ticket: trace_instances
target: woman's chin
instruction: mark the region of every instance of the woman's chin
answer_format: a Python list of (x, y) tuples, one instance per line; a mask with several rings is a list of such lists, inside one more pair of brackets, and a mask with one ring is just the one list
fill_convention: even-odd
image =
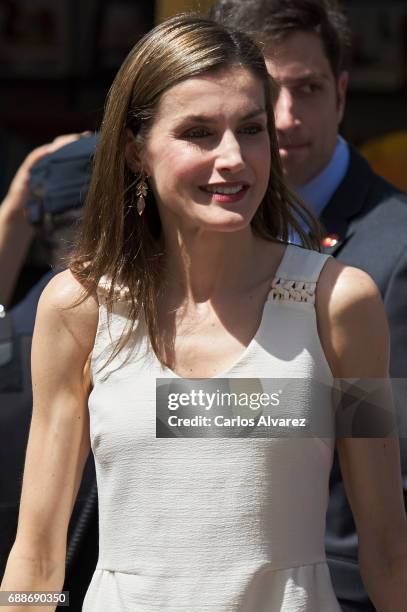
[(241, 213), (225, 211), (221, 214), (205, 219), (201, 226), (205, 225), (205, 229), (223, 232), (233, 232), (242, 230), (250, 225), (251, 219), (248, 215), (242, 215)]

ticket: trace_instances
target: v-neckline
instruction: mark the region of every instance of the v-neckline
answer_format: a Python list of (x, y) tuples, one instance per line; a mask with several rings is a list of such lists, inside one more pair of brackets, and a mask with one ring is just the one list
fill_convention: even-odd
[(233, 364), (226, 370), (214, 376), (195, 376), (193, 377), (181, 376), (167, 366), (162, 364), (154, 353), (155, 360), (162, 372), (167, 374), (172, 378), (176, 378), (188, 380), (210, 380), (218, 378), (227, 378), (236, 368), (241, 362), (245, 360), (247, 356), (252, 350), (262, 330), (264, 319), (264, 313), (274, 281), (281, 276), (281, 271), (286, 264), (288, 257), (288, 252), (292, 249), (292, 244), (287, 244), (282, 257), (275, 273), (270, 283), (266, 298), (264, 302), (259, 325), (253, 337)]
[(288, 258), (288, 254), (292, 246), (291, 244), (287, 244), (280, 262), (276, 271), (270, 283), (269, 290), (263, 305), (261, 319), (258, 327), (255, 333), (249, 343), (244, 349), (235, 362), (225, 371), (210, 377), (182, 377), (170, 368), (162, 364), (159, 361), (156, 355), (154, 354), (155, 359), (161, 370), (164, 373), (175, 379), (181, 379), (189, 380), (200, 379), (209, 380), (221, 378), (227, 378), (229, 374), (233, 372), (239, 364), (245, 360), (247, 356), (253, 349), (262, 330), (264, 322), (264, 313), (274, 281), (281, 276), (281, 271), (286, 264)]

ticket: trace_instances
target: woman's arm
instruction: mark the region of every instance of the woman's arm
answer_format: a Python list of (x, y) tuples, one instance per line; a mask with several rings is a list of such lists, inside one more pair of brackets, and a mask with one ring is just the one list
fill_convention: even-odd
[[(344, 438), (337, 439), (337, 448), (344, 483), (358, 532), (360, 571), (368, 593), (378, 612), (401, 612), (406, 609), (407, 595), (407, 524), (403, 499), (398, 437), (366, 438)], [(360, 270), (344, 266), (333, 260), (327, 263), (321, 277), (317, 298), (317, 307), (321, 340), (334, 376), (338, 379), (376, 379), (382, 390), (382, 397), (392, 401), (388, 376), (389, 352), (389, 338), (387, 322), (379, 291), (369, 276)]]
[[(2, 585), (2, 590), (61, 590), (64, 580), (67, 528), (90, 446), (87, 403), (90, 387), (88, 359), (93, 347), (98, 318), (98, 304), (95, 298), (89, 297), (80, 305), (72, 309), (64, 309), (81, 295), (82, 289), (69, 270), (55, 276), (46, 287), (39, 302), (33, 339), (32, 353), (33, 409), (25, 466), (16, 540), (10, 553)], [(46, 609), (54, 610), (55, 606)]]

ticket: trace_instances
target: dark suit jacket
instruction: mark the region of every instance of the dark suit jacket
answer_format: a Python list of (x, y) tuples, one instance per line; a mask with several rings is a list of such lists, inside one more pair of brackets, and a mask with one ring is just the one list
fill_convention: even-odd
[[(0, 525), (0, 581), (3, 575), (8, 555), (14, 541), (16, 532), (23, 470), (32, 409), (31, 370), (30, 365), (31, 340), (38, 300), (43, 289), (53, 274), (45, 275), (19, 304), (7, 314), (7, 318), (0, 321)], [(90, 453), (85, 469), (69, 526), (65, 582), (64, 589), (70, 593), (70, 611), (81, 612), (83, 599), (97, 562), (98, 552), (98, 519), (97, 496), (93, 455)]]
[[(407, 197), (373, 172), (368, 164), (355, 150), (351, 148), (350, 166), (344, 179), (323, 212), (321, 220), (328, 234), (337, 234), (340, 239), (335, 247), (325, 250), (342, 262), (363, 269), (372, 277), (381, 291), (389, 323), (391, 339), (391, 358), (390, 373), (392, 377), (407, 378)], [(330, 501), (327, 516), (326, 551), (335, 591), (343, 610), (370, 612), (375, 609), (367, 596), (360, 577), (357, 560), (357, 538), (352, 514), (346, 498), (336, 453), (330, 483)], [(407, 439), (400, 438), (401, 455), (405, 498), (407, 489)], [(395, 389), (397, 407), (401, 418), (403, 385), (398, 384)]]

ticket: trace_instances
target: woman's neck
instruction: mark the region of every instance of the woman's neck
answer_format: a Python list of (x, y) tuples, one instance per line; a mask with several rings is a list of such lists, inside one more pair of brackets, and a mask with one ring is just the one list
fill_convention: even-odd
[(253, 270), (259, 251), (259, 241), (253, 234), (250, 227), (236, 232), (210, 232), (199, 230), (185, 234), (178, 233), (166, 238), (167, 266), (167, 286), (179, 296), (190, 301), (200, 302), (208, 300), (223, 291), (234, 292), (238, 293), (248, 285), (253, 274)]

